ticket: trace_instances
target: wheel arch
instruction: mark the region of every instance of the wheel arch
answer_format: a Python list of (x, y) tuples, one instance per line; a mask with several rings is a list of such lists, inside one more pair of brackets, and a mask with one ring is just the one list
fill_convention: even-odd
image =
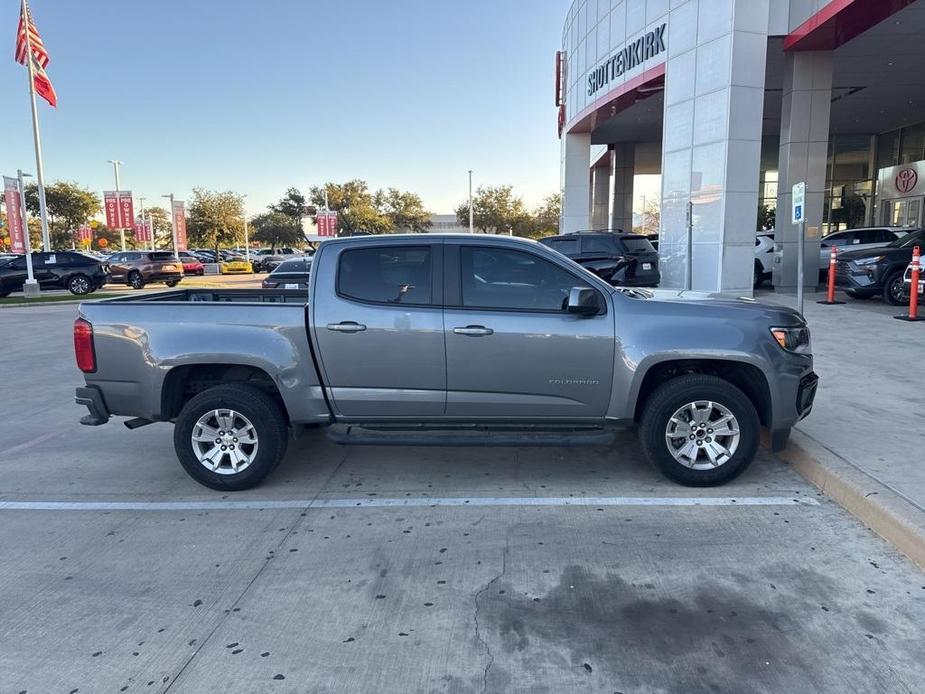
[(167, 420), (175, 419), (185, 404), (197, 394), (217, 385), (232, 383), (241, 383), (253, 386), (268, 394), (276, 403), (289, 423), (289, 415), (285, 401), (277, 384), (267, 371), (256, 366), (243, 364), (217, 363), (182, 364), (171, 368), (165, 376), (161, 390), (161, 418)]
[(712, 375), (727, 381), (741, 390), (754, 405), (762, 425), (770, 426), (773, 419), (773, 403), (770, 386), (767, 377), (760, 367), (746, 360), (710, 358), (685, 358), (673, 359), (669, 358), (652, 364), (641, 377), (636, 395), (633, 417), (635, 422), (639, 422), (647, 400), (657, 387), (668, 380), (686, 374), (699, 374)]

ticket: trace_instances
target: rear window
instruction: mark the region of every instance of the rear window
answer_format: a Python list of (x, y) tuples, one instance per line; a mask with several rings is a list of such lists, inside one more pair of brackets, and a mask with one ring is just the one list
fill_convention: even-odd
[(276, 273), (300, 273), (309, 272), (311, 268), (311, 259), (295, 259), (285, 261), (278, 265), (273, 272)]
[(653, 254), (655, 252), (655, 248), (647, 238), (643, 237), (624, 237), (622, 241), (627, 253), (632, 254), (652, 252)]
[(152, 261), (168, 261), (174, 259), (174, 254), (171, 252), (152, 252), (148, 254), (148, 259)]
[(363, 301), (387, 304), (430, 304), (432, 300), (431, 252), (428, 246), (388, 246), (347, 250), (341, 253), (338, 267), (337, 292), (343, 296)]
[(609, 236), (587, 236), (582, 238), (581, 243), (581, 250), (582, 254), (595, 253), (613, 254), (619, 252), (618, 247), (614, 238)]

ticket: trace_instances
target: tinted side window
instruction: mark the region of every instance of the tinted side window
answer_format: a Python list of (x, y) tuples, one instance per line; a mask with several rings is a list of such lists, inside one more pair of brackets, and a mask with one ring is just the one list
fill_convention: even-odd
[(484, 248), (464, 245), (460, 247), (462, 303), (464, 307), (496, 309), (558, 311), (565, 311), (570, 290), (575, 286), (589, 286), (566, 270), (542, 258), (526, 252), (495, 248)]
[(616, 254), (620, 252), (615, 239), (604, 236), (588, 236), (582, 238), (581, 243), (582, 254)]
[(6, 266), (7, 268), (18, 271), (22, 271), (27, 269), (27, 265), (26, 261), (25, 256), (23, 256), (13, 260), (10, 264)]
[(840, 247), (848, 245), (852, 242), (849, 234), (837, 234), (823, 239), (823, 243), (829, 246), (835, 246)]
[(578, 241), (577, 237), (572, 239), (556, 239), (548, 241), (544, 241), (544, 244), (564, 255), (571, 257), (578, 254)]
[(341, 253), (338, 267), (337, 292), (346, 297), (370, 302), (394, 304), (431, 304), (432, 298), (431, 250), (426, 246), (388, 246), (347, 250)]

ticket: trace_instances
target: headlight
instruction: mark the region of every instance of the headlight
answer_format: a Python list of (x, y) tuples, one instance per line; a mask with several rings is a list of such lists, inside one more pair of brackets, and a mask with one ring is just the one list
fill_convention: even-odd
[(810, 341), (810, 334), (808, 328), (804, 327), (772, 327), (770, 330), (776, 342), (785, 350), (796, 353), (803, 353), (807, 354), (811, 352)]
[(865, 258), (854, 261), (855, 265), (860, 266), (867, 266), (875, 264), (881, 261), (885, 256), (877, 256), (875, 257)]

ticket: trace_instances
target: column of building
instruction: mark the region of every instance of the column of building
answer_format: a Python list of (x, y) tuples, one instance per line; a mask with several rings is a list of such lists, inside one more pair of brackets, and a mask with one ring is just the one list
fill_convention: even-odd
[(625, 142), (614, 145), (612, 160), (613, 167), (612, 182), (612, 207), (611, 228), (631, 232), (633, 228), (633, 192), (635, 161), (635, 143)]
[(806, 226), (804, 261), (804, 286), (812, 288), (818, 284), (818, 263), (824, 203), (829, 134), (832, 82), (832, 51), (827, 51), (786, 53), (781, 116), (777, 207), (775, 226), (775, 243), (782, 247), (781, 262), (774, 265), (773, 284), (777, 290), (793, 290), (797, 284), (797, 269), (799, 226), (792, 223), (792, 186), (800, 181), (806, 184), (804, 207)]

